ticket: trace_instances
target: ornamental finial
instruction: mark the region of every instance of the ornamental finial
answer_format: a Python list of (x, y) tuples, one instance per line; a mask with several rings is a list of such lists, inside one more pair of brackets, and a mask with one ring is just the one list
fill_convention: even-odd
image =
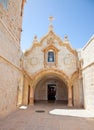
[(54, 19), (54, 17), (52, 16), (49, 17), (50, 24), (52, 24), (52, 22)]
[(51, 15), (49, 18), (50, 23), (49, 27), (49, 31), (53, 31), (53, 27), (52, 23), (54, 19), (53, 15), (52, 17)]

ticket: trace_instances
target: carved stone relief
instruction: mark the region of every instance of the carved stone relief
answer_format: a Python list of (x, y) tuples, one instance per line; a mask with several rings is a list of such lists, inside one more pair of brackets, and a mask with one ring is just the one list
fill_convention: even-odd
[(31, 65), (35, 65), (38, 64), (38, 58), (36, 57), (32, 57), (31, 59), (31, 63), (30, 61)]
[(68, 54), (63, 58), (63, 61), (67, 68), (68, 66), (68, 68), (72, 67), (72, 66), (75, 62), (75, 60), (72, 55)]

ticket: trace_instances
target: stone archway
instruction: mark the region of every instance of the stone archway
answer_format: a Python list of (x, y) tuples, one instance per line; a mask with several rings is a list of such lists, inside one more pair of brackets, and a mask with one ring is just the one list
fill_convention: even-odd
[(47, 75), (43, 77), (42, 78), (37, 84), (35, 88), (34, 95), (34, 100), (37, 101), (41, 101), (39, 100), (44, 101), (62, 101), (63, 104), (66, 104), (64, 103), (68, 104), (68, 88), (66, 84), (64, 83), (65, 82), (56, 76), (54, 75)]
[[(44, 84), (40, 81), (42, 80), (46, 83), (47, 80), (56, 80), (57, 78), (57, 81), (61, 81), (64, 85), (65, 87), (66, 85), (66, 89), (67, 93), (66, 91), (67, 94), (68, 106), (72, 106), (72, 88), (69, 77), (62, 71), (61, 71), (54, 69), (46, 69), (48, 70), (43, 70), (37, 73), (31, 78), (33, 78), (32, 82), (33, 80), (32, 85), (32, 91), (29, 93), (33, 93), (32, 98), (33, 96), (32, 100), (34, 100), (31, 102), (34, 102), (35, 94), (37, 90), (36, 91), (37, 86), (40, 86), (37, 84)], [(45, 95), (46, 98), (45, 99), (47, 100), (47, 90)]]

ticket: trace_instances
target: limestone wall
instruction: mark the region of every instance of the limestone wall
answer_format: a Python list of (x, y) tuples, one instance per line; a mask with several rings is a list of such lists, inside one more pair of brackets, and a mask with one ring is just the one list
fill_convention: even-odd
[(86, 109), (90, 109), (94, 110), (94, 36), (93, 36), (82, 50), (81, 54), (83, 61), (82, 71), (83, 77), (83, 83), (84, 97), (84, 106)]
[(18, 94), (17, 96), (17, 91), (19, 83), (19, 81), (18, 83), (20, 77), (20, 73), (17, 69), (6, 62), (4, 60), (0, 59), (0, 117), (3, 116), (4, 116), (15, 110), (17, 103), (17, 98)]
[(83, 107), (84, 104), (83, 99), (83, 94), (82, 83), (81, 79), (75, 79), (74, 83), (73, 84), (73, 89), (72, 87), (73, 91), (72, 89), (73, 93), (73, 105), (76, 107)]
[(77, 65), (76, 61), (77, 63), (77, 58), (74, 54), (70, 52), (71, 51), (66, 48), (67, 47), (61, 46), (63, 47), (59, 47), (60, 52), (59, 50), (58, 55), (58, 69), (63, 70), (66, 75), (71, 76), (72, 73), (73, 75), (73, 71), (74, 73), (77, 69)]
[(83, 72), (83, 80), (84, 94), (84, 100), (85, 106), (84, 107), (88, 109), (94, 109), (94, 65), (90, 67), (89, 67), (85, 70)]
[(81, 54), (83, 61), (83, 68), (84, 68), (90, 65), (90, 63), (91, 65), (93, 61), (94, 63), (94, 55), (93, 57), (94, 49), (94, 36), (91, 37), (91, 38), (82, 50)]
[(35, 100), (47, 100), (47, 84), (46, 83), (42, 84), (44, 83), (41, 84), (41, 83), (36, 87), (35, 92)]
[(27, 69), (27, 72), (31, 75), (43, 69), (44, 67), (44, 54), (41, 49), (40, 47), (34, 47), (36, 48), (32, 49), (31, 53), (29, 55), (24, 57), (24, 67), (26, 71)]
[(56, 100), (68, 101), (66, 100), (68, 100), (68, 96), (67, 87), (64, 83), (59, 81), (57, 84), (56, 93)]
[(20, 60), (22, 53), (20, 49), (20, 41), (21, 27), (22, 21), (21, 10), (22, 0), (17, 0), (16, 2), (12, 0), (9, 0), (7, 9), (6, 7), (5, 9), (0, 2), (0, 117), (8, 114), (17, 108), (17, 90), (19, 86), (19, 81), (21, 74), (22, 76), (20, 69)]
[(21, 27), (22, 21), (21, 23), (22, 16), (21, 15), (21, 11), (22, 1), (24, 0), (17, 0), (16, 2), (13, 0), (9, 0), (7, 8), (4, 8), (2, 4), (1, 3), (0, 1), (0, 22), (1, 20), (6, 27), (13, 37), (15, 37), (16, 40), (19, 40), (20, 38)]

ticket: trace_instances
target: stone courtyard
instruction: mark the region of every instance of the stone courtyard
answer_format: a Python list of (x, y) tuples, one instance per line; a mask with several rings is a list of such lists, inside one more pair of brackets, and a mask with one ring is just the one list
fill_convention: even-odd
[[(83, 109), (81, 114), (81, 109), (74, 109), (70, 108), (65, 105), (63, 105), (60, 103), (43, 103), (39, 102), (41, 103), (37, 103), (33, 106), (30, 106), (26, 109), (19, 109), (13, 113), (4, 118), (5, 119), (0, 120), (0, 130), (94, 130), (94, 115), (93, 113), (89, 113), (89, 111), (84, 110)], [(57, 109), (58, 110), (66, 110), (67, 114), (66, 116), (64, 111), (64, 115), (60, 115), (60, 113), (56, 115), (55, 114), (49, 114), (51, 113)], [(70, 113), (68, 116), (68, 114), (70, 110), (76, 111), (75, 116), (73, 115), (70, 116)], [(40, 111), (41, 110), (43, 111)]]

